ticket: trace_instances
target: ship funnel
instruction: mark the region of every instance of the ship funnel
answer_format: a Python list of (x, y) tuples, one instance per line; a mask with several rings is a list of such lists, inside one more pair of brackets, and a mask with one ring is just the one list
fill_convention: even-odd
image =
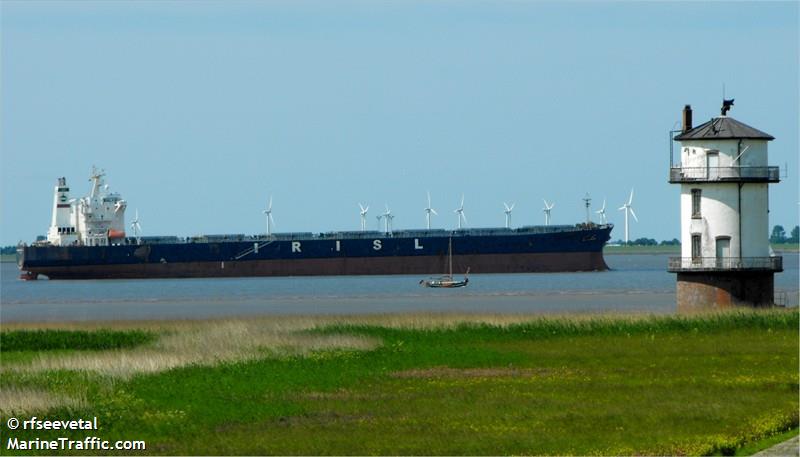
[(688, 131), (692, 129), (692, 112), (691, 105), (686, 104), (684, 108), (682, 114), (682, 133), (686, 133)]

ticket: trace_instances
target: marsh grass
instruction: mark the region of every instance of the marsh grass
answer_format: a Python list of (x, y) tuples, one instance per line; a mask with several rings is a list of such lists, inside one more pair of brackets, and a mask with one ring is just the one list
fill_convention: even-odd
[[(30, 345), (41, 350), (38, 354), (17, 361), (12, 358), (3, 364), (2, 371), (30, 372), (43, 372), (56, 370), (87, 371), (119, 378), (127, 378), (142, 373), (152, 373), (189, 365), (212, 365), (224, 362), (262, 358), (266, 355), (279, 356), (301, 355), (313, 351), (340, 349), (365, 350), (374, 348), (380, 342), (373, 338), (341, 334), (303, 333), (298, 331), (314, 327), (311, 320), (300, 319), (254, 320), (228, 320), (211, 321), (183, 321), (145, 325), (145, 330), (99, 328), (94, 330), (81, 329), (61, 330), (46, 329), (26, 330), (14, 329), (0, 334), (7, 335), (15, 349), (21, 349), (21, 342), (33, 340), (32, 336), (40, 336)], [(80, 351), (51, 353), (43, 349), (68, 349), (107, 348), (111, 350)], [(98, 324), (87, 324), (88, 329)]]
[[(103, 438), (147, 439), (149, 454), (519, 454), (593, 455), (648, 454), (729, 454), (750, 443), (798, 426), (798, 313), (794, 311), (742, 312), (686, 317), (568, 315), (552, 317), (501, 315), (439, 314), (297, 317), (146, 323), (92, 323), (69, 326), (73, 329), (137, 329), (158, 334), (157, 340), (134, 348), (94, 351), (42, 351), (3, 367), (2, 386), (81, 399), (74, 414), (99, 415)], [(55, 414), (64, 406), (53, 403)]]
[(80, 397), (74, 397), (62, 394), (58, 394), (44, 389), (25, 387), (7, 387), (0, 390), (0, 416), (4, 417), (34, 413), (34, 412), (51, 410), (55, 408), (80, 409), (84, 409), (87, 405), (84, 398)]
[(0, 332), (0, 352), (28, 351), (69, 350), (100, 350), (130, 348), (146, 344), (156, 339), (157, 335), (151, 332), (139, 330), (132, 330), (118, 331), (102, 329), (92, 331), (82, 330), (38, 329), (33, 330), (21, 329)]

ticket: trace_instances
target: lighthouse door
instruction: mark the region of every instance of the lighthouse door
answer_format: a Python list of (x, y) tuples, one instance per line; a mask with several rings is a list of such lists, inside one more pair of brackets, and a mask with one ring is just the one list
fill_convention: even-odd
[(716, 152), (707, 152), (707, 175), (709, 180), (714, 180), (719, 178), (719, 154)]
[(716, 260), (720, 267), (726, 267), (725, 263), (726, 259), (731, 257), (730, 252), (730, 237), (721, 237), (716, 239)]

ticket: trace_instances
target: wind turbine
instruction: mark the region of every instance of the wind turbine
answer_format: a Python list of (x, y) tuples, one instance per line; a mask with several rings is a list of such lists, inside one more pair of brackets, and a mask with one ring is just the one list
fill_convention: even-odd
[(462, 193), (461, 203), (459, 208), (453, 211), (457, 214), (458, 219), (458, 223), (457, 227), (458, 229), (462, 229), (462, 219), (464, 224), (468, 223), (467, 222), (467, 219), (464, 213), (464, 196)]
[(386, 205), (386, 212), (381, 216), (384, 218), (385, 226), (385, 231), (386, 233), (390, 233), (392, 220), (394, 217), (391, 213), (391, 212), (389, 208), (387, 203)]
[(544, 199), (543, 198), (544, 203), (545, 207), (544, 205), (543, 211), (545, 214), (545, 225), (548, 226), (550, 225), (551, 215), (551, 211), (555, 205), (553, 201), (553, 203), (549, 203)]
[(267, 209), (263, 210), (263, 212), (266, 216), (267, 221), (267, 237), (271, 236), (271, 233), (272, 225), (274, 225), (274, 220), (272, 216), (272, 196), (270, 196)]
[(136, 209), (134, 218), (131, 222), (131, 228), (134, 236), (137, 240), (137, 245), (139, 242), (139, 238), (141, 234), (141, 227), (139, 221), (138, 209)]
[(438, 214), (431, 206), (431, 199), (429, 191), (427, 194), (428, 201), (428, 205), (425, 209), (426, 215), (427, 228), (429, 231), (431, 227), (430, 224), (431, 213), (438, 216)]
[(379, 214), (379, 215), (376, 216), (377, 222), (377, 231), (380, 231), (380, 225), (381, 220), (384, 216)]
[(607, 223), (607, 220), (605, 212), (606, 206), (606, 200), (604, 197), (602, 208), (595, 212), (601, 216), (602, 223), (605, 224)]
[(505, 214), (505, 228), (510, 228), (509, 225), (511, 212), (513, 211), (515, 204), (516, 203), (512, 203), (510, 207), (504, 201), (503, 204), (505, 208), (504, 212)]
[(359, 205), (360, 209), (361, 225), (361, 231), (365, 231), (366, 229), (366, 215), (368, 211), (369, 207), (369, 205), (368, 204), (365, 208), (360, 202)]
[(629, 241), (629, 225), (628, 214), (630, 213), (638, 223), (638, 219), (636, 215), (632, 206), (632, 202), (634, 193), (633, 187), (630, 196), (628, 202), (618, 209), (625, 212), (625, 243), (627, 244)]

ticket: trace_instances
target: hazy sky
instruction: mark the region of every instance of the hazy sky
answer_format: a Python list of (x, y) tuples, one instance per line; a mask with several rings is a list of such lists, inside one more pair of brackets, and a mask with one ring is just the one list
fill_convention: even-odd
[(2, 194), (0, 244), (7, 245), (45, 233), (50, 222), (53, 187), (57, 177), (66, 176), (75, 197), (89, 192), (88, 173), (93, 164), (106, 169), (109, 185), (129, 202), (128, 221), (137, 207), (145, 235), (180, 235), (265, 232), (265, 202), (272, 193), (277, 231), (358, 230), (358, 202), (370, 205), (369, 228), (376, 228), (376, 215), (388, 203), (395, 215), (394, 228), (424, 228), (427, 189), (437, 211), (434, 227), (453, 228), (462, 192), (470, 227), (503, 226), (503, 202), (516, 202), (511, 225), (543, 224), (542, 197), (556, 201), (552, 223), (571, 224), (585, 219), (581, 198), (589, 191), (595, 211), (606, 197), (613, 239), (623, 238), (623, 213), (617, 209), (635, 187), (634, 207), (641, 221), (631, 225), (631, 237), (678, 238), (679, 186), (667, 184), (669, 160), (668, 131), (675, 126), (684, 103), (693, 105), (696, 125), (719, 113), (723, 86), (736, 103), (729, 115), (777, 137), (770, 145), (770, 163), (788, 167), (788, 178), (770, 188), (771, 224), (798, 224), (798, 3), (510, 2), (164, 2), (0, 2), (2, 52), (0, 133)]

